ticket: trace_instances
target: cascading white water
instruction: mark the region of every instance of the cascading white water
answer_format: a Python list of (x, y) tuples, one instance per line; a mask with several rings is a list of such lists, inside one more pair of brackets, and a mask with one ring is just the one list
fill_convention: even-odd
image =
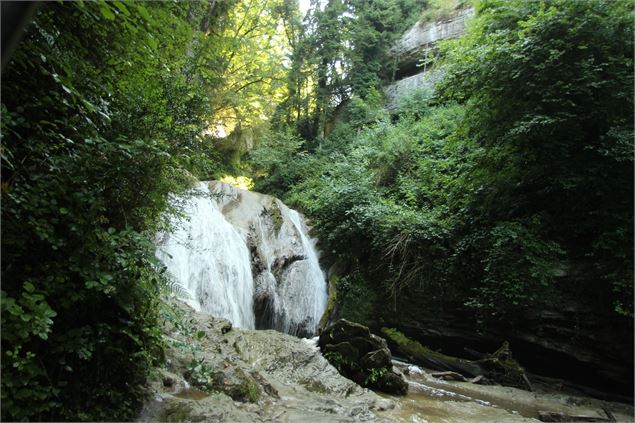
[(287, 209), (289, 219), (295, 227), (300, 237), (305, 256), (304, 260), (297, 262), (298, 266), (292, 267), (286, 275), (290, 282), (283, 284), (280, 295), (283, 310), (282, 331), (293, 333), (297, 332), (298, 328), (293, 326), (304, 321), (308, 331), (315, 333), (321, 317), (325, 309), (327, 300), (327, 292), (324, 275), (319, 265), (318, 257), (313, 243), (307, 236), (307, 228), (296, 210)]
[(326, 308), (327, 292), (325, 277), (320, 267), (314, 240), (308, 236), (308, 230), (300, 214), (272, 197), (239, 189), (213, 181), (210, 185), (215, 195), (210, 197), (208, 183), (201, 183), (196, 189), (200, 195), (186, 201), (184, 213), (190, 218), (174, 222), (175, 230), (159, 241), (157, 257), (165, 263), (170, 274), (186, 291), (186, 301), (198, 310), (229, 319), (238, 327), (263, 329), (270, 328), (296, 335), (308, 336), (316, 332), (320, 318)]
[(207, 184), (199, 184), (196, 188), (196, 194), (185, 202), (184, 211), (186, 218), (172, 222), (175, 228), (173, 232), (165, 234), (157, 250), (157, 256), (166, 266), (169, 273), (185, 292), (184, 300), (198, 311), (226, 318), (239, 327), (249, 329), (255, 328), (255, 318), (253, 308), (253, 282), (251, 273), (249, 252), (240, 234), (223, 216), (216, 201), (211, 197)]

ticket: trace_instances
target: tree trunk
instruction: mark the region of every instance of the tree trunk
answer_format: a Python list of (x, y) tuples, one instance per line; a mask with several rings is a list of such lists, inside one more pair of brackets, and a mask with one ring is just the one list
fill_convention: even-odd
[(395, 330), (383, 328), (382, 332), (391, 341), (397, 345), (397, 350), (414, 363), (430, 369), (442, 371), (446, 374), (457, 373), (467, 379), (472, 379), (482, 376), (478, 381), (484, 383), (483, 378), (487, 381), (504, 385), (532, 391), (532, 387), (523, 369), (512, 357), (508, 342), (504, 342), (502, 346), (495, 352), (491, 354), (486, 354), (485, 358), (473, 361), (449, 356), (432, 350), (415, 341), (409, 339)]

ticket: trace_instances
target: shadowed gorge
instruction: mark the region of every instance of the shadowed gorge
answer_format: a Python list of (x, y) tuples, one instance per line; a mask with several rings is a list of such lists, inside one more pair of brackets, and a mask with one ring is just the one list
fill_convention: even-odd
[(631, 0), (239, 0), (161, 1), (1, 2), (3, 27), (0, 121), (1, 292), (0, 411), (2, 421), (394, 421), (398, 422), (497, 421), (633, 421), (634, 95), (633, 83), (635, 10)]

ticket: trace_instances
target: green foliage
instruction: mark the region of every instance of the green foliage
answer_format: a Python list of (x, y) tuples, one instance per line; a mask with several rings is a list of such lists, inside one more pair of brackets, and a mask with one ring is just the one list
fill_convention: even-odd
[(470, 6), (472, 2), (471, 0), (428, 0), (425, 8), (418, 21), (423, 24), (428, 22), (445, 20), (452, 17), (456, 12), (458, 10), (466, 8)]
[(373, 126), (387, 121), (389, 118), (387, 111), (382, 107), (382, 97), (375, 87), (370, 87), (364, 97), (354, 97), (346, 107), (343, 120), (356, 129), (360, 129), (367, 126)]
[(368, 386), (376, 384), (379, 380), (383, 378), (386, 373), (388, 372), (388, 368), (373, 368), (371, 369), (365, 369), (368, 373), (368, 375), (364, 381), (364, 385)]
[(264, 191), (280, 197), (290, 188), (293, 183), (299, 179), (299, 174), (302, 168), (302, 159), (304, 154), (301, 149), (304, 143), (302, 139), (287, 130), (286, 132), (271, 132), (265, 135), (254, 149), (250, 151), (249, 156), (257, 177), (255, 188), (258, 191)]
[(260, 397), (260, 393), (258, 385), (253, 381), (249, 380), (245, 380), (242, 384), (238, 386), (238, 392), (236, 395), (244, 401), (247, 402), (256, 403)]
[[(478, 14), (467, 36), (448, 46), (450, 72), (442, 87), (445, 97), (464, 101), (469, 118), (465, 122), (468, 134), (488, 152), (479, 162), (478, 182), (482, 188), (474, 212), (491, 222), (511, 220), (533, 221), (537, 218), (540, 223), (532, 231), (540, 238), (558, 243), (574, 263), (593, 262), (595, 269), (584, 278), (596, 297), (601, 292), (616, 291), (612, 298), (616, 310), (625, 315), (632, 314), (632, 290), (633, 224), (633, 155), (632, 150), (633, 128), (633, 10), (630, 1), (560, 1), (551, 2), (483, 1), (477, 5)], [(620, 255), (619, 266), (615, 260), (614, 254)]]
[(338, 352), (331, 351), (325, 353), (324, 356), (329, 362), (331, 364), (339, 371), (343, 370), (342, 369), (342, 365), (343, 365), (345, 361), (342, 355)]
[[(528, 1), (481, 1), (466, 36), (444, 45), (449, 71), (435, 96), (423, 90), (403, 99), (389, 121), (375, 90), (357, 91), (339, 111), (332, 131), (307, 142), (307, 154), (296, 152), (266, 165), (270, 179), (260, 185), (303, 210), (312, 220), (321, 240), (333, 256), (359, 265), (338, 283), (338, 300), (344, 311), (358, 309), (355, 319), (379, 318), (377, 298), (397, 298), (414, 289), (463, 303), (485, 319), (517, 320), (528, 307), (556, 308), (569, 303), (601, 314), (613, 310), (623, 316), (632, 314), (633, 202), (632, 8), (625, 2)], [(275, 166), (292, 166), (294, 173), (284, 173)]]
[(499, 222), (490, 232), (487, 237), (488, 246), (484, 252), (483, 263), (483, 282), (476, 290), (475, 297), (468, 301), (468, 305), (492, 316), (501, 316), (508, 317), (507, 313), (516, 312), (523, 308), (543, 307), (556, 303), (557, 291), (554, 286), (555, 278), (561, 270), (564, 253), (556, 242), (540, 239), (538, 233), (539, 223), (535, 221), (525, 225), (519, 222)]
[(219, 388), (214, 376), (214, 369), (205, 363), (204, 359), (197, 359), (195, 356), (192, 360), (185, 374), (190, 383), (194, 386), (202, 389), (208, 392), (216, 392)]
[(184, 189), (192, 181), (184, 166), (198, 174), (208, 170), (200, 135), (209, 104), (193, 58), (186, 53), (205, 11), (202, 4), (98, 2), (48, 3), (41, 6), (2, 75), (2, 354), (2, 420), (124, 421), (134, 417), (143, 398), (143, 387), (148, 370), (163, 359), (159, 323), (159, 296), (168, 284), (154, 255), (154, 233), (166, 222), (161, 216), (167, 205), (168, 193)]
[[(426, 116), (421, 120), (406, 118), (394, 124), (382, 122), (355, 132), (349, 131), (349, 145), (341, 145), (341, 133), (336, 129), (319, 151), (325, 154), (311, 170), (316, 173), (295, 185), (287, 199), (300, 207), (314, 219), (322, 240), (326, 240), (333, 254), (381, 265), (389, 273), (383, 283), (393, 293), (412, 283), (422, 283), (423, 279), (441, 281), (432, 269), (444, 267), (436, 259), (448, 256), (447, 241), (454, 224), (450, 210), (465, 207), (464, 180), (461, 173), (470, 167), (470, 145), (455, 132), (463, 111), (457, 107), (420, 109), (416, 112)], [(424, 248), (428, 253), (425, 258), (419, 254)], [(352, 297), (365, 298), (356, 291)], [(368, 289), (360, 286), (359, 290), (368, 293)], [(425, 266), (429, 272), (420, 271)]]
[(433, 90), (424, 88), (418, 88), (406, 96), (399, 98), (396, 110), (394, 114), (402, 119), (418, 119), (422, 117), (428, 109), (433, 97)]
[(282, 96), (284, 85), (285, 69), (281, 63), (288, 48), (288, 40), (281, 24), (282, 9), (287, 2), (280, 0), (247, 0), (243, 1), (208, 2), (198, 2), (199, 7), (210, 7), (210, 17), (201, 23), (201, 32), (192, 46), (201, 79), (205, 84), (206, 99), (210, 103), (211, 109), (208, 123), (213, 130), (221, 126), (227, 134), (234, 132), (239, 135), (242, 130), (261, 122), (269, 116)]
[(242, 176), (235, 177), (228, 175), (226, 175), (220, 178), (220, 182), (223, 182), (231, 185), (237, 188), (245, 190), (249, 190), (254, 187), (254, 183), (252, 179), (248, 177)]
[[(278, 128), (290, 127), (310, 143), (308, 147), (312, 150), (316, 145), (314, 141), (322, 140), (329, 133), (333, 118), (350, 100), (355, 101), (377, 97), (383, 83), (392, 79), (394, 63), (388, 56), (388, 50), (394, 41), (416, 18), (416, 13), (425, 2), (421, 0), (375, 0), (371, 2), (363, 0), (330, 0), (321, 5), (314, 3), (303, 21), (294, 7), (287, 7), (283, 15), (287, 33), (294, 34), (290, 37), (291, 53), (291, 66), (287, 83), (287, 98), (281, 103), (274, 120)], [(386, 113), (376, 107), (372, 107), (373, 113)]]
[(359, 271), (345, 276), (338, 281), (337, 290), (337, 298), (340, 306), (339, 317), (364, 324), (370, 324), (374, 322), (375, 318), (374, 311), (379, 300), (377, 295), (377, 291)]

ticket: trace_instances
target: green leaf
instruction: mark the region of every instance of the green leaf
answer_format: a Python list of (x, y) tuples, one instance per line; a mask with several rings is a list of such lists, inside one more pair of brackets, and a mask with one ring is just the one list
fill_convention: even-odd
[(130, 14), (130, 13), (124, 4), (120, 1), (115, 1), (111, 3), (118, 9), (126, 16), (129, 16)]
[(146, 8), (142, 5), (140, 4), (136, 4), (137, 11), (139, 12), (144, 19), (149, 20), (151, 19), (150, 15)]
[(152, 48), (150, 49), (156, 50), (158, 47), (158, 43), (154, 37), (150, 36), (149, 35), (147, 42), (148, 40), (148, 45)]
[(99, 5), (100, 13), (101, 11), (102, 16), (108, 20), (113, 21), (115, 20), (115, 15), (112, 11), (110, 7), (106, 2), (102, 0)]

